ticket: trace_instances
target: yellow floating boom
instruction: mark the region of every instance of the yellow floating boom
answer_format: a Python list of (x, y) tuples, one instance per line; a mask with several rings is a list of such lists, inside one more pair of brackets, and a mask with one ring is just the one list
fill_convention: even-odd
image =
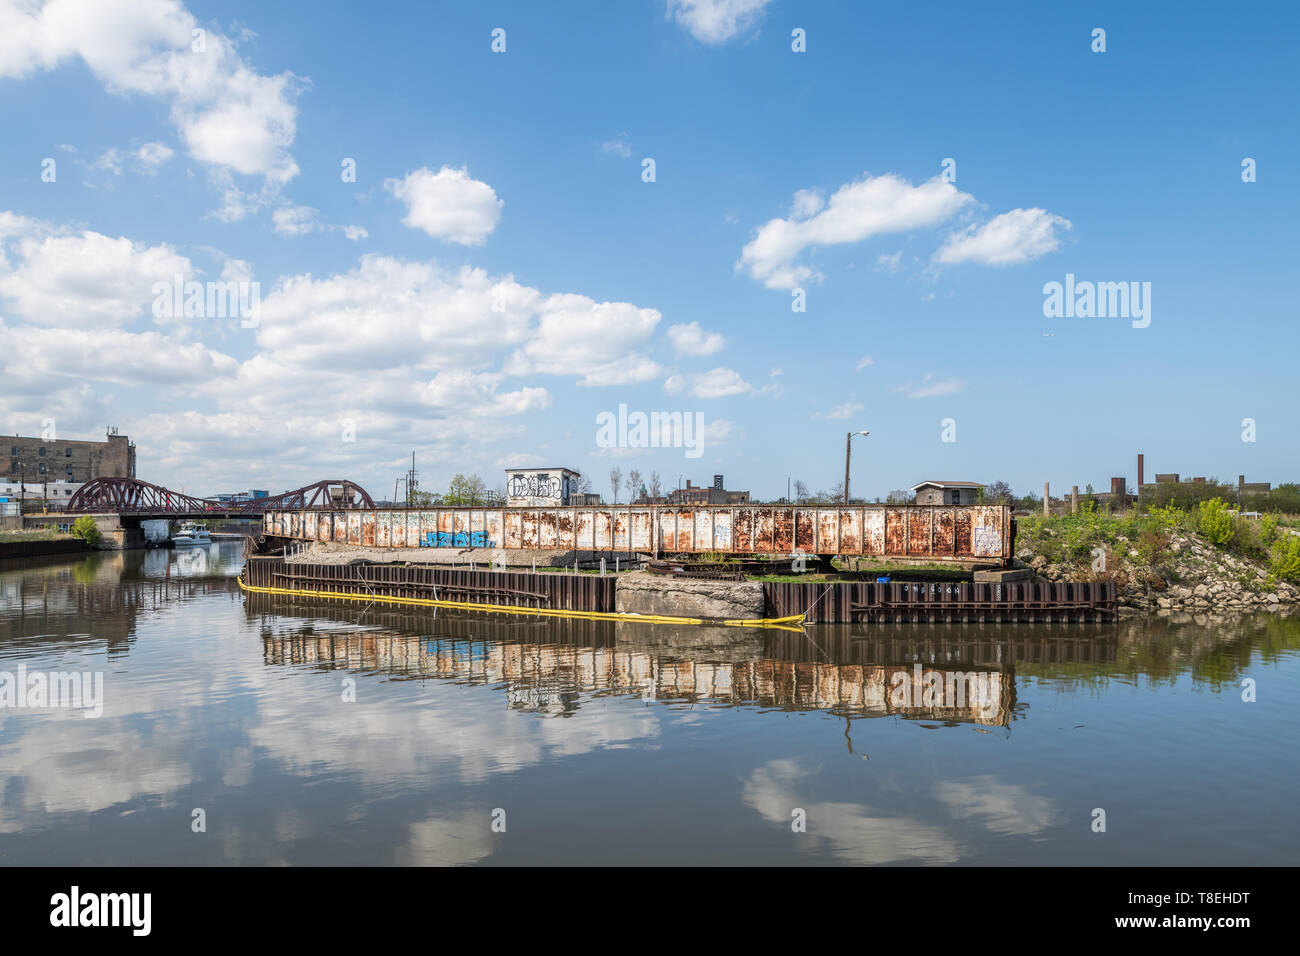
[(623, 621), (656, 624), (705, 625), (739, 627), (776, 628), (802, 632), (804, 613), (778, 618), (721, 620), (664, 615), (646, 615), (622, 612), (585, 611), (488, 604), (448, 600), (380, 595), (364, 592), (344, 592), (257, 586), (246, 583), (241, 572), (237, 580), (242, 591), (288, 596), (357, 601), (514, 614), (595, 620)]

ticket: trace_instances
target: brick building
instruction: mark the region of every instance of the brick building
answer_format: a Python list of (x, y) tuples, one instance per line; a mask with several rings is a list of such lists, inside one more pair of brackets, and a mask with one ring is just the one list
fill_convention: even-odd
[(3, 470), (3, 479), (10, 482), (22, 481), (38, 484), (57, 481), (83, 483), (98, 477), (136, 477), (136, 447), (129, 439), (110, 430), (103, 441), (53, 440), (16, 436), (0, 439), (0, 466)]

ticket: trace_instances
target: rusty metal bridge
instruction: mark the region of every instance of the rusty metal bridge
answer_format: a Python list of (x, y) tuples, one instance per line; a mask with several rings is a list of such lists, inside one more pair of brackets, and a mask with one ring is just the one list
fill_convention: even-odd
[(701, 553), (779, 555), (806, 554), (904, 558), (934, 562), (1007, 565), (1013, 556), (1014, 526), (1010, 507), (995, 505), (961, 506), (810, 506), (752, 505), (733, 506), (439, 507), (424, 509), (303, 509), (266, 507), (263, 511), (263, 533), (268, 536), (381, 548), (419, 548), (532, 550), (669, 554)]
[(275, 496), (237, 501), (224, 501), (191, 496), (134, 478), (106, 477), (90, 480), (70, 498), (64, 510), (70, 514), (114, 514), (145, 518), (182, 517), (235, 517), (245, 515), (261, 515), (268, 511), (324, 509), (343, 511), (354, 509), (372, 509), (376, 506), (370, 495), (358, 484), (349, 480), (324, 480)]

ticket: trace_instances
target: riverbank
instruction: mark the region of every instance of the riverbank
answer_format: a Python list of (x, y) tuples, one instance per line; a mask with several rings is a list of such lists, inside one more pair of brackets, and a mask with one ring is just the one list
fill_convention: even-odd
[(1230, 513), (1221, 503), (1207, 502), (1190, 512), (1168, 507), (1140, 516), (1085, 512), (1046, 519), (1036, 516), (1020, 520), (1016, 548), (1017, 563), (1050, 582), (1114, 582), (1123, 614), (1183, 615), (1234, 614), (1258, 610), (1277, 611), (1300, 606), (1300, 535), (1271, 518), (1245, 519)]

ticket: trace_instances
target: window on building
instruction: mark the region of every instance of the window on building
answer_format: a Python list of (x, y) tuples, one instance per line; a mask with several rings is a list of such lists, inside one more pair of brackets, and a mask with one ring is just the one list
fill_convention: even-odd
[(47, 470), (44, 462), (39, 464), (39, 474), (45, 474)]
[(38, 455), (43, 458), (46, 454), (46, 448), (43, 446), (39, 448)]
[(71, 447), (65, 448), (65, 457), (71, 458), (73, 451)]
[(19, 450), (18, 446), (11, 446), (11, 456), (16, 456), (19, 454)]
[(957, 505), (961, 503), (961, 495), (960, 491), (954, 490), (952, 493), (952, 504)]

